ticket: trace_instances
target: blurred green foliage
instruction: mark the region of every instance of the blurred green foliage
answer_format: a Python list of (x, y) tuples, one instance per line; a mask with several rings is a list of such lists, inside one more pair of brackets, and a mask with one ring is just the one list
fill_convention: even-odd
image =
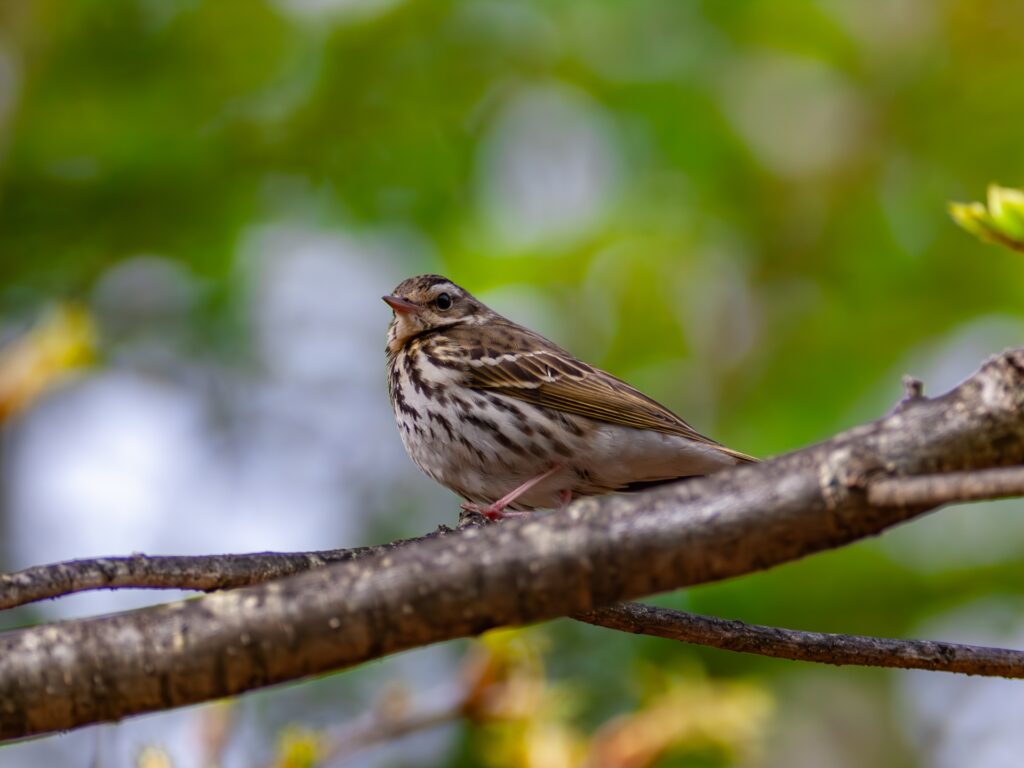
[[(1024, 115), (1024, 4), (1007, 0), (948, 0), (870, 5), (859, 0), (706, 2), (589, 0), (348, 2), (332, 13), (300, 12), (301, 0), (34, 0), (0, 5), (0, 34), (7, 92), (0, 102), (0, 321), (22, 316), (55, 299), (86, 297), (98, 276), (118, 261), (146, 252), (177, 260), (213, 287), (195, 322), (218, 324), (231, 312), (236, 248), (244, 229), (265, 221), (299, 220), (328, 230), (402, 230), (424, 245), (402, 269), (442, 271), (477, 293), (515, 286), (536, 296), (555, 318), (546, 330), (569, 348), (633, 381), (727, 444), (762, 456), (791, 449), (882, 412), (899, 397), (898, 373), (915, 354), (983, 317), (1021, 318), (1024, 260), (1009, 251), (984, 248), (948, 222), (946, 201), (976, 198), (991, 180), (1019, 187), (1024, 173), (1020, 128)], [(1021, 593), (1021, 560), (921, 572), (874, 543), (749, 578), (663, 598), (669, 604), (762, 622), (833, 631), (906, 635), (921, 618), (981, 595)], [(573, 93), (596, 116), (614, 151), (613, 183), (599, 216), (577, 231), (555, 237), (515, 239), (494, 225), (482, 191), (492, 132), (510, 101), (536, 87)], [(615, 709), (622, 696), (624, 670), (640, 659), (670, 664), (698, 656), (718, 674), (795, 677), (804, 667), (680, 647), (561, 624), (555, 672), (587, 681), (595, 718)], [(867, 671), (836, 671), (836, 677), (878, 693), (887, 677)]]
[[(886, 11), (840, 2), (817, 4), (635, 2), (437, 2), (365, 3), (326, 22), (262, 2), (41, 1), (7, 6), (7, 41), (20, 57), (0, 179), (0, 309), (19, 312), (49, 298), (83, 291), (111, 263), (138, 253), (160, 253), (229, 289), (235, 242), (245, 225), (291, 212), (336, 227), (398, 226), (413, 229), (434, 247), (445, 270), (475, 290), (522, 282), (557, 302), (572, 302), (578, 283), (603, 255), (618, 253), (603, 279), (617, 288), (596, 311), (619, 320), (610, 345), (588, 345), (587, 316), (567, 322), (565, 342), (619, 371), (688, 351), (666, 275), (685, 276), (711, 250), (727, 249), (749, 280), (761, 307), (755, 350), (713, 382), (722, 402), (720, 434), (756, 452), (779, 451), (827, 433), (846, 422), (843, 405), (861, 394), (913, 344), (981, 313), (1018, 312), (1022, 263), (1009, 255), (985, 252), (983, 269), (965, 268), (974, 247), (941, 216), (947, 199), (972, 197), (992, 178), (1010, 183), (1023, 172), (1015, 118), (1024, 108), (1024, 92), (1016, 87), (1024, 62), (1015, 34), (1024, 11), (1013, 2), (946, 2)], [(604, 110), (621, 154), (622, 181), (612, 208), (585, 236), (510, 250), (487, 231), (475, 194), (475, 160), (488, 125), (509, 93), (552, 80), (578, 88)], [(790, 60), (825, 71), (855, 104), (854, 132), (831, 161), (808, 172), (787, 173), (768, 167), (728, 116), (759, 72)], [(767, 139), (814, 143), (817, 133), (851, 129), (834, 123), (806, 127), (768, 112), (763, 117)], [(798, 116), (809, 107), (787, 103), (785, 92), (776, 107)], [(706, 322), (729, 322), (730, 307), (722, 305)]]

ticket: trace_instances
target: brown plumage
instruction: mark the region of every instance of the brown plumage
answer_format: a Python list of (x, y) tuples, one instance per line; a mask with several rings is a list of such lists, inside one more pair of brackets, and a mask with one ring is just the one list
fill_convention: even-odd
[(395, 312), (388, 330), (387, 358), (390, 397), (403, 442), (412, 459), (425, 473), (467, 500), (462, 507), (500, 518), (505, 508), (524, 510), (562, 505), (573, 497), (625, 490), (707, 473), (754, 459), (703, 436), (668, 409), (616, 377), (579, 360), (554, 343), (494, 312), (448, 279), (434, 274), (405, 279), (385, 300)]

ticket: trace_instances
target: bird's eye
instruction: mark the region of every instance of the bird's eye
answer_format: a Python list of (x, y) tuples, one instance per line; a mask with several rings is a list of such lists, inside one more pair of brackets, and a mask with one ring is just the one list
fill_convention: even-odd
[(434, 302), (438, 310), (445, 311), (451, 308), (453, 304), (453, 298), (447, 293), (441, 293), (436, 298)]

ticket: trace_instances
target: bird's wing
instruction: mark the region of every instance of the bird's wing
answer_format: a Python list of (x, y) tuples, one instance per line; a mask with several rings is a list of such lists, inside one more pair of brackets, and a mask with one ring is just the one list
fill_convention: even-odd
[(517, 326), (513, 332), (490, 337), (482, 354), (468, 363), (468, 384), (473, 388), (489, 390), (514, 398), (600, 421), (641, 429), (649, 429), (686, 438), (713, 447), (742, 461), (757, 461), (751, 457), (728, 448), (699, 433), (671, 411), (614, 376), (580, 361), (545, 338)]

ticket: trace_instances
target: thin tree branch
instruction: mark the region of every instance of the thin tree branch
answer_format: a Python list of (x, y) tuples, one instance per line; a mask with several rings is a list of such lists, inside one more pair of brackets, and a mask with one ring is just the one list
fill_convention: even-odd
[(181, 589), (211, 591), (251, 585), (303, 572), (332, 563), (350, 561), (388, 552), (398, 547), (451, 534), (453, 529), (441, 525), (437, 530), (418, 538), (371, 546), (307, 552), (277, 552), (192, 556), (151, 556), (136, 554), (130, 556), (74, 560), (30, 567), (16, 572), (0, 575), (0, 611), (34, 602), (89, 590), (122, 588), (153, 589)]
[(793, 454), (635, 495), (582, 499), (560, 513), (463, 531), (355, 561), (336, 563), (264, 584), (110, 616), (59, 622), (0, 634), (0, 739), (24, 736), (193, 703), (346, 667), (402, 650), (477, 633), (493, 627), (534, 622), (590, 610), (648, 594), (740, 575), (855, 541), (925, 513), (926, 507), (871, 506), (866, 488), (874, 477), (964, 471), (1024, 463), (1024, 350), (1012, 350), (991, 360), (976, 374), (946, 396), (912, 402), (897, 413)]
[(930, 670), (973, 675), (1024, 678), (1024, 651), (921, 640), (900, 640), (862, 636), (791, 630), (699, 615), (636, 603), (628, 603), (577, 614), (573, 618), (595, 625), (632, 633), (653, 636), (726, 650), (792, 660), (830, 664)]
[(999, 499), (1024, 495), (1024, 467), (1017, 466), (972, 471), (927, 475), (880, 478), (871, 481), (868, 486), (868, 500), (870, 504), (880, 506), (939, 506), (947, 503)]

